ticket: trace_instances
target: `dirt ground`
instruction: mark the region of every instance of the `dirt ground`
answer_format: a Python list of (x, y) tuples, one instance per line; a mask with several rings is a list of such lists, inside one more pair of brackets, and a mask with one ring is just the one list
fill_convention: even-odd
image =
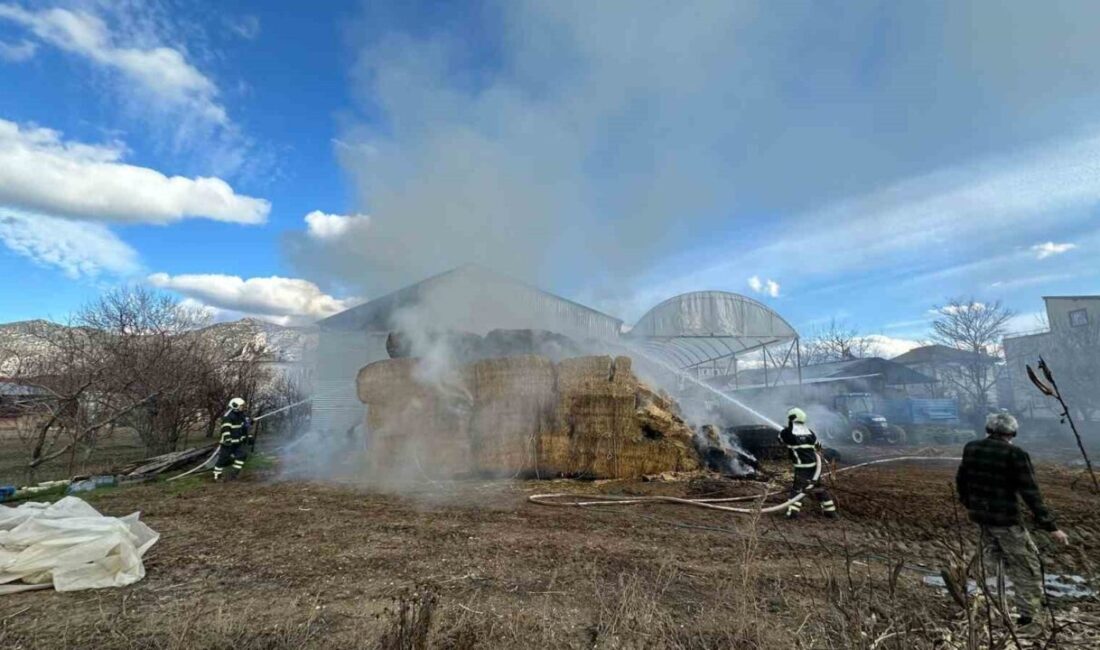
[[(922, 584), (922, 578), (954, 564), (973, 550), (974, 527), (958, 520), (951, 489), (954, 462), (876, 466), (836, 476), (832, 483), (844, 517), (835, 522), (814, 513), (792, 523), (770, 514), (755, 518), (668, 504), (585, 509), (539, 506), (526, 501), (535, 492), (725, 496), (759, 494), (764, 484), (702, 476), (680, 481), (514, 481), (427, 483), (399, 496), (350, 486), (278, 481), (278, 467), (254, 466), (244, 480), (217, 486), (202, 478), (91, 493), (87, 499), (106, 514), (123, 515), (137, 510), (162, 537), (146, 557), (147, 578), (127, 588), (65, 594), (39, 591), (0, 599), (0, 648), (467, 648), (484, 647), (565, 648), (898, 648), (965, 647), (968, 632), (980, 635), (992, 624), (981, 599), (971, 603), (972, 623), (946, 592)], [(1036, 535), (1049, 572), (1082, 575), (1096, 582), (1100, 549), (1099, 496), (1070, 487), (1075, 474), (1061, 467), (1039, 466), (1046, 497), (1074, 542), (1070, 548), (1054, 548), (1044, 534)], [(1100, 601), (1094, 598), (1054, 601), (1060, 628), (1054, 647), (1100, 647)], [(772, 487), (782, 486), (781, 465)]]

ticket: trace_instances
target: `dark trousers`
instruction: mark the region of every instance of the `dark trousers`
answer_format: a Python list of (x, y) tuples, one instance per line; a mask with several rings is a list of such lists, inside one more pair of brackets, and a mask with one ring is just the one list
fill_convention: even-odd
[(815, 468), (795, 468), (790, 495), (792, 497), (804, 492), (808, 495), (801, 501), (790, 504), (787, 510), (788, 515), (797, 514), (801, 509), (802, 502), (811, 497), (817, 500), (824, 512), (836, 512), (837, 508), (833, 498), (826, 488), (821, 485), (820, 480), (815, 483), (813, 479)]
[(1006, 527), (981, 526), (981, 546), (983, 563), (986, 580), (1001, 575), (1000, 570), (1003, 566), (1003, 573), (1012, 583), (1018, 615), (1024, 617), (1033, 617), (1040, 613), (1044, 597), (1043, 574), (1039, 552), (1026, 529), (1019, 525)]
[(225, 470), (231, 468), (230, 474), (230, 478), (235, 477), (243, 469), (248, 453), (244, 442), (233, 444), (222, 444), (219, 448), (213, 471), (215, 480), (219, 480)]

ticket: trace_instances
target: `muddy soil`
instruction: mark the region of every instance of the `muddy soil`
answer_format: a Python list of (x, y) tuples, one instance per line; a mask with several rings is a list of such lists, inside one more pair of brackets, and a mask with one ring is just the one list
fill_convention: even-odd
[[(947, 595), (920, 582), (949, 563), (953, 547), (976, 536), (952, 502), (953, 462), (881, 466), (839, 475), (832, 483), (844, 517), (828, 521), (808, 507), (806, 517), (793, 523), (774, 516), (756, 518), (670, 505), (578, 509), (540, 506), (526, 501), (535, 492), (726, 496), (759, 494), (767, 485), (702, 476), (680, 481), (515, 481), (426, 483), (405, 494), (380, 493), (353, 486), (278, 481), (276, 468), (253, 471), (241, 481), (219, 486), (202, 479), (113, 490), (88, 496), (106, 514), (123, 515), (136, 510), (163, 537), (146, 557), (147, 578), (127, 588), (65, 594), (39, 591), (0, 599), (0, 648), (577, 647), (857, 647), (859, 635), (886, 636), (877, 648), (924, 647), (922, 637), (892, 634), (880, 617), (908, 617), (923, 626), (959, 625), (960, 612)], [(1042, 465), (1038, 472), (1047, 499), (1074, 540), (1071, 548), (1055, 548), (1043, 534), (1036, 535), (1049, 571), (1095, 577), (1100, 555), (1099, 497), (1071, 487), (1075, 473)], [(1095, 598), (1055, 602), (1056, 612), (1077, 622), (1062, 637), (1089, 641), (1100, 607)], [(782, 466), (776, 466), (772, 489), (782, 488)]]

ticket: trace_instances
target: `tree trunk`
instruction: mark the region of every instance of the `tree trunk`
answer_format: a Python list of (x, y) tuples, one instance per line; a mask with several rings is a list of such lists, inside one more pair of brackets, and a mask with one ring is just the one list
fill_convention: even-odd
[(205, 437), (209, 439), (213, 438), (215, 434), (217, 426), (217, 417), (216, 412), (208, 410), (207, 417), (206, 432)]
[(78, 442), (75, 441), (71, 446), (68, 454), (67, 471), (68, 476), (73, 476), (75, 472), (76, 462), (76, 457), (78, 446)]

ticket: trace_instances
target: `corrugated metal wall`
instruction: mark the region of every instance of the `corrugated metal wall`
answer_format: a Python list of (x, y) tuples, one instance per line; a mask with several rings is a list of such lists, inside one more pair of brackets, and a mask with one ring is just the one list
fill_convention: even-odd
[(388, 357), (385, 347), (386, 333), (340, 332), (321, 330), (318, 341), (316, 374), (314, 382), (314, 397), (312, 407), (312, 426), (315, 431), (345, 432), (363, 420), (365, 406), (358, 400), (356, 389), (356, 377), (359, 369), (368, 364)]
[(363, 420), (365, 406), (357, 398), (355, 381), (346, 379), (320, 380), (315, 383), (315, 393), (312, 405), (312, 425), (315, 431), (345, 432)]

